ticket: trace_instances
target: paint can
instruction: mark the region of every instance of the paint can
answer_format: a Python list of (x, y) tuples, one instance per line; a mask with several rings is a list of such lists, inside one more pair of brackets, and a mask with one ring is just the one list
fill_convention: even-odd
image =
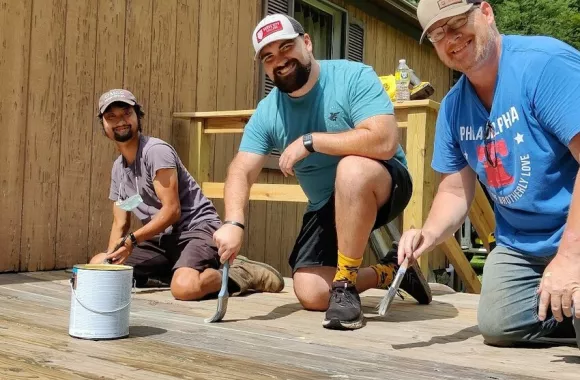
[(133, 267), (124, 265), (99, 264), (74, 265), (72, 272), (72, 276), (70, 280), (71, 292), (71, 304), (69, 324), (69, 335), (77, 338), (95, 340), (117, 339), (127, 337), (129, 333), (129, 326), (130, 308), (133, 285)]

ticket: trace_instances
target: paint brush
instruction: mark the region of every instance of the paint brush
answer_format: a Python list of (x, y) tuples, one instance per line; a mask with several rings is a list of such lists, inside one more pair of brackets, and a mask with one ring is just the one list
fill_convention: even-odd
[[(116, 251), (122, 247), (124, 245), (128, 235), (127, 235), (120, 241), (121, 242), (116, 245), (111, 253)], [(110, 259), (104, 259), (103, 264), (112, 264), (112, 260)]]
[(221, 289), (218, 295), (218, 301), (216, 313), (210, 318), (203, 320), (207, 323), (217, 322), (222, 320), (225, 315), (227, 308), (229, 294), (228, 290), (229, 268), (229, 261), (225, 261), (222, 271), (222, 280)]
[(399, 288), (401, 282), (406, 272), (408, 265), (408, 258), (405, 258), (402, 264), (397, 271), (396, 275), (391, 285), (377, 307), (380, 316), (385, 316)]

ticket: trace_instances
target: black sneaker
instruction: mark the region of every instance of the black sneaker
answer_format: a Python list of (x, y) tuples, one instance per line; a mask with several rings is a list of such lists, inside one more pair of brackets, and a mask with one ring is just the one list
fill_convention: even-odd
[[(429, 304), (432, 300), (431, 290), (426, 279), (425, 279), (417, 262), (413, 262), (412, 266), (408, 267), (399, 287), (405, 291), (421, 304)], [(392, 248), (381, 261), (381, 264), (389, 265), (389, 264), (393, 265), (395, 271), (394, 276), (396, 276), (396, 272), (399, 268), (398, 261), (398, 245), (395, 241)]]
[(359, 329), (364, 326), (364, 316), (362, 311), (360, 298), (355, 286), (344, 282), (333, 282), (330, 301), (323, 324), (323, 327), (330, 329), (347, 330)]

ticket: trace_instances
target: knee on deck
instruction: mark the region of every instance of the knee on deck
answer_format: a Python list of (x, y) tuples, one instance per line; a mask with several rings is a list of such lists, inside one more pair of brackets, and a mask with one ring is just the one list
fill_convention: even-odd
[(204, 297), (205, 295), (201, 287), (199, 279), (196, 279), (189, 276), (183, 276), (175, 275), (171, 282), (171, 292), (174, 298), (177, 300), (189, 301), (198, 300)]
[[(499, 308), (487, 307), (486, 306), (479, 304), (477, 317), (479, 330), (483, 337), (485, 344), (493, 346), (506, 347), (525, 340), (525, 336), (529, 333), (524, 326), (514, 326), (513, 321), (502, 312)], [(535, 326), (529, 326), (530, 331)]]
[(303, 307), (307, 310), (312, 311), (326, 311), (329, 305), (330, 293), (327, 291), (326, 293), (315, 296), (301, 297), (297, 295), (298, 299)]
[(294, 287), (295, 294), (300, 303), (304, 309), (311, 311), (326, 311), (329, 305), (330, 296), (330, 292), (328, 287), (318, 288), (312, 287), (307, 290), (300, 290), (305, 288), (300, 288)]

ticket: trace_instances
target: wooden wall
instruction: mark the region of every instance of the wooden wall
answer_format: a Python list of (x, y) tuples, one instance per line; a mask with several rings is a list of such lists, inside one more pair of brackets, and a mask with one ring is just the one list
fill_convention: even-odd
[[(117, 155), (113, 143), (103, 136), (96, 114), (96, 104), (101, 93), (111, 88), (125, 87), (133, 92), (145, 107), (144, 131), (172, 142), (183, 152), (183, 141), (187, 141), (187, 126), (172, 120), (173, 111), (180, 110), (248, 109), (255, 105), (253, 65), (251, 42), (237, 36), (249, 36), (258, 16), (261, 0), (0, 0), (0, 81), (3, 93), (0, 99), (0, 121), (5, 141), (0, 153), (0, 263), (0, 271), (28, 271), (62, 268), (85, 262), (94, 253), (106, 249), (112, 218), (112, 206), (108, 199), (111, 165)], [(226, 143), (232, 156), (234, 142), (231, 138)]]
[[(250, 34), (261, 15), (262, 0), (0, 0), (0, 80), (3, 92), (0, 102), (0, 122), (6, 142), (0, 152), (0, 265), (0, 271), (29, 271), (62, 268), (85, 262), (90, 256), (106, 247), (112, 219), (111, 203), (108, 199), (111, 165), (117, 155), (113, 143), (103, 136), (96, 114), (96, 104), (101, 93), (111, 88), (123, 87), (133, 91), (145, 108), (144, 132), (172, 142), (182, 158), (188, 156), (189, 124), (171, 119), (174, 111), (204, 111), (254, 108), (257, 101), (257, 68), (254, 62)], [(439, 100), (449, 87), (449, 72), (438, 61), (433, 51), (356, 9), (346, 7), (365, 23), (365, 60), (381, 74), (394, 72), (398, 58), (404, 56), (419, 74), (433, 82), (437, 90), (434, 98)], [(288, 275), (287, 259), (301, 222), (304, 205), (252, 202), (249, 208), (249, 221), (244, 248), (248, 256), (271, 263)], [(221, 136), (214, 143), (212, 175), (214, 180), (223, 180), (239, 143), (239, 137)], [(259, 182), (296, 182), (282, 176), (279, 171), (266, 170), (260, 175)], [(223, 208), (222, 201), (215, 201), (221, 214)]]

